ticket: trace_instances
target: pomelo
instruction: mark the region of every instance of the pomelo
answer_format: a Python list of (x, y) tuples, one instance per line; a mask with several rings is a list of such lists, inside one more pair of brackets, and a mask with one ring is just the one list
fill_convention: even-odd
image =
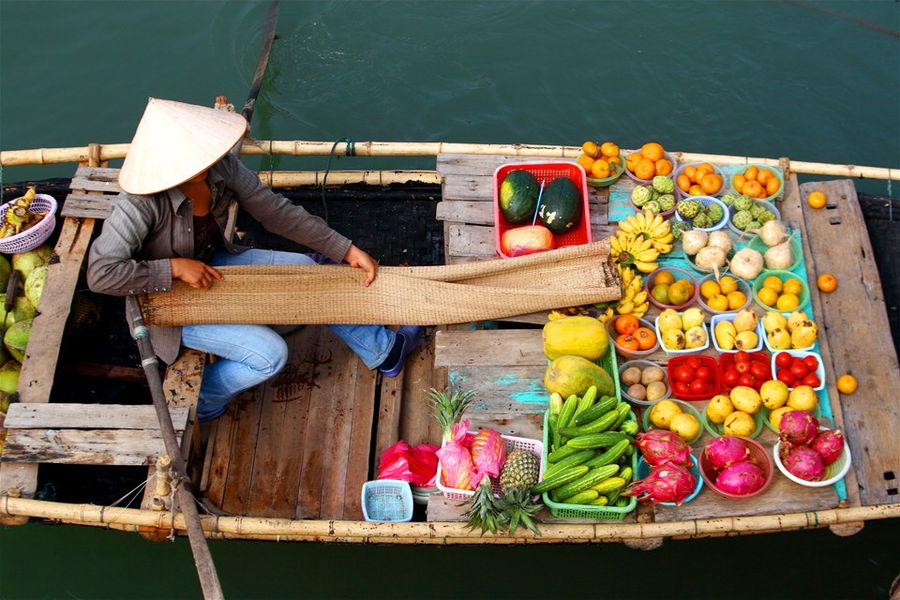
[(21, 366), (16, 360), (9, 360), (0, 369), (0, 391), (4, 392), (8, 394), (12, 394), (16, 392)]
[(49, 263), (50, 258), (52, 251), (50, 247), (46, 245), (42, 245), (35, 249), (21, 253), (14, 254), (12, 258), (12, 269), (19, 271), (22, 275), (23, 281), (27, 279), (31, 272), (38, 267)]
[(35, 268), (25, 281), (25, 296), (29, 302), (33, 307), (37, 308), (47, 278), (48, 266), (43, 264), (42, 266)]
[(17, 361), (22, 362), (28, 342), (32, 323), (31, 319), (21, 321), (17, 322), (7, 329), (4, 335), (4, 344), (11, 354)]

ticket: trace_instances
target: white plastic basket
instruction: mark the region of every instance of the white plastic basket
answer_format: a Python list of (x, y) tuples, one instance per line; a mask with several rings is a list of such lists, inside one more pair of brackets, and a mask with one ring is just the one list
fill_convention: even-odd
[(361, 504), (363, 515), (365, 521), (393, 522), (402, 522), (411, 521), (413, 514), (413, 499), (409, 483), (399, 480), (384, 479), (380, 480), (368, 481), (363, 484), (361, 495)]
[[(33, 212), (46, 212), (45, 216), (34, 226), (26, 231), (6, 238), (0, 238), (0, 252), (10, 254), (25, 252), (37, 248), (53, 233), (55, 226), (55, 215), (57, 208), (57, 203), (53, 197), (43, 194), (36, 194), (28, 208)], [(6, 212), (15, 200), (0, 205), (0, 216), (5, 217)]]
[[(542, 441), (505, 435), (500, 436), (507, 444), (507, 452), (509, 453), (515, 450), (530, 451), (537, 457), (539, 466), (539, 482), (543, 472), (543, 466), (541, 458), (543, 453), (543, 445)], [(436, 486), (446, 498), (454, 500), (466, 500), (474, 495), (474, 491), (447, 487), (442, 484), (442, 472), (440, 463), (439, 461), (436, 476)], [(491, 478), (492, 489), (496, 497), (499, 497), (501, 493), (499, 482), (499, 478)], [(478, 434), (474, 430), (467, 433), (471, 436)], [(444, 444), (442, 441), (442, 448)]]

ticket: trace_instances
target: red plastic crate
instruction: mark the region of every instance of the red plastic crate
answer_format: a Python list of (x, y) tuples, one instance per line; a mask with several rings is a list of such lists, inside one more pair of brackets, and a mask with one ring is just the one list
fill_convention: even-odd
[(508, 223), (499, 207), (500, 186), (508, 173), (513, 170), (520, 169), (530, 172), (537, 180), (539, 187), (542, 182), (547, 184), (559, 177), (566, 177), (575, 184), (583, 200), (583, 210), (580, 222), (574, 229), (563, 234), (553, 234), (555, 248), (592, 243), (589, 209), (588, 190), (585, 171), (580, 165), (570, 162), (553, 162), (551, 163), (513, 163), (502, 165), (495, 170), (493, 177), (493, 197), (495, 245), (497, 254), (503, 258), (510, 258), (501, 251), (501, 238), (506, 230), (531, 224), (512, 225)]
[[(730, 352), (720, 354), (718, 366), (718, 375), (720, 379), (721, 388), (725, 393), (729, 393), (736, 386), (728, 387), (724, 381), (724, 372), (734, 364), (734, 358), (736, 354)], [(765, 364), (768, 375), (766, 378), (758, 380), (757, 385), (753, 388), (758, 391), (761, 386), (764, 382), (774, 378), (771, 369), (771, 359), (769, 354), (764, 351), (756, 351), (747, 353), (752, 361), (757, 361), (761, 364)]]
[[(667, 369), (668, 380), (672, 391), (672, 397), (682, 400), (689, 401), (698, 401), (707, 400), (720, 393), (722, 386), (721, 373), (717, 361), (713, 357), (705, 355), (693, 355), (691, 356), (677, 356), (669, 358)], [(708, 392), (701, 394), (687, 393), (677, 394), (674, 390), (674, 371), (679, 366), (687, 363), (694, 359), (698, 359), (702, 366), (710, 368), (713, 374), (713, 382), (711, 388)]]

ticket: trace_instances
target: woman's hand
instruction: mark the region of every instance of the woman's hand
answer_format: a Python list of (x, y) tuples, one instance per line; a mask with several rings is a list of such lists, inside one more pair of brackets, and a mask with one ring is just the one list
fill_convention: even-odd
[(214, 279), (223, 280), (224, 278), (218, 271), (202, 262), (193, 259), (181, 258), (170, 258), (173, 279), (179, 279), (185, 282), (194, 288), (208, 290), (212, 285)]
[(378, 266), (378, 263), (369, 255), (354, 245), (351, 245), (346, 254), (343, 260), (352, 267), (363, 269), (366, 273), (366, 278), (364, 284), (367, 288), (375, 278)]

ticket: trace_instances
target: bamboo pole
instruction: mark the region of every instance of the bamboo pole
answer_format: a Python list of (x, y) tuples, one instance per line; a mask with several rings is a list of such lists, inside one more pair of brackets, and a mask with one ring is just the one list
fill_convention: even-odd
[[(401, 183), (418, 182), (429, 184), (441, 184), (443, 178), (435, 171), (412, 171), (394, 170), (390, 171), (368, 170), (354, 171), (350, 170), (336, 171), (332, 170), (327, 173), (327, 187), (351, 184), (365, 184), (382, 186)], [(307, 185), (321, 185), (326, 171), (260, 171), (259, 176), (261, 181), (271, 187), (287, 187)]]
[[(473, 143), (364, 141), (353, 143), (353, 154), (357, 156), (436, 156), (443, 153), (454, 154), (488, 154), (518, 156), (542, 156), (560, 158), (576, 158), (581, 150), (578, 146), (522, 144), (477, 144)], [(801, 161), (791, 161), (791, 170), (798, 173), (827, 176), (888, 180), (900, 180), (900, 167), (893, 168)], [(76, 147), (0, 151), (0, 166), (13, 166), (87, 161), (88, 156), (88, 146)], [(242, 154), (277, 154), (301, 156), (325, 156), (330, 154), (334, 141), (294, 141), (260, 140), (255, 143), (245, 142), (242, 149)], [(751, 157), (683, 152), (673, 152), (679, 162), (706, 161), (722, 164), (745, 164), (752, 163), (779, 166), (779, 158)], [(100, 146), (100, 159), (105, 160), (124, 158), (131, 144), (105, 144)], [(347, 154), (348, 144), (343, 142), (336, 145), (335, 152), (339, 154)]]
[[(465, 544), (480, 543), (589, 542), (686, 536), (692, 537), (750, 533), (764, 531), (807, 529), (858, 521), (900, 518), (900, 503), (796, 513), (692, 520), (688, 521), (637, 523), (546, 523), (541, 525), (543, 537), (537, 538), (528, 531), (519, 531), (510, 536), (486, 536), (482, 538), (470, 531), (465, 522), (421, 522), (387, 523), (348, 521), (308, 520), (206, 515), (201, 517), (201, 525), (207, 536), (216, 535), (257, 539), (292, 538), (330, 542), (350, 540), (359, 540), (368, 542), (434, 544), (454, 543)], [(62, 503), (4, 496), (0, 500), (0, 514), (42, 518), (89, 525), (168, 529), (172, 522), (168, 512), (84, 504)], [(187, 530), (183, 513), (176, 513), (173, 526), (179, 533)]]

